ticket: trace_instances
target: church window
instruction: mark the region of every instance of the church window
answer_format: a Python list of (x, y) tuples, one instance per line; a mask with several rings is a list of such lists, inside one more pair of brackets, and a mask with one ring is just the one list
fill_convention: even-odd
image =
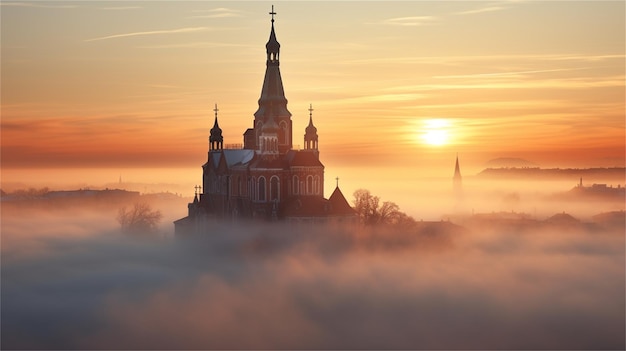
[(287, 143), (287, 124), (285, 121), (281, 121), (279, 127), (280, 125), (279, 140), (279, 144), (283, 145)]
[(306, 186), (306, 193), (310, 195), (311, 194), (313, 193), (313, 176), (309, 175), (308, 177), (307, 175)]
[(270, 201), (279, 200), (280, 192), (279, 188), (280, 182), (278, 177), (276, 176), (272, 176), (270, 182)]
[(292, 187), (293, 195), (297, 195), (298, 194), (299, 186), (299, 179), (297, 175), (294, 175), (293, 178), (293, 182)]
[(265, 202), (266, 200), (266, 181), (264, 177), (260, 177), (258, 183), (258, 200), (262, 202)]
[(317, 174), (314, 178), (314, 193), (317, 195), (321, 194), (320, 193), (320, 178)]

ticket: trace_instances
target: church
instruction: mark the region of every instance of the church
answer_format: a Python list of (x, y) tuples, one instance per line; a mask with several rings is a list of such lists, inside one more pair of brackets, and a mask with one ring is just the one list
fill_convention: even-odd
[(205, 231), (208, 219), (234, 220), (244, 218), (267, 220), (282, 220), (290, 222), (341, 223), (352, 223), (357, 221), (356, 213), (345, 198), (338, 185), (328, 199), (324, 198), (324, 166), (320, 160), (318, 132), (313, 122), (312, 105), (309, 109), (308, 124), (304, 132), (304, 149), (293, 149), (292, 115), (288, 109), (280, 69), (280, 45), (277, 40), (274, 25), (274, 13), (272, 8), (271, 30), (266, 47), (266, 71), (252, 126), (243, 133), (243, 145), (226, 147), (218, 121), (218, 111), (216, 103), (214, 125), (210, 131), (207, 163), (203, 164), (202, 187), (197, 187), (193, 202), (188, 204), (188, 216), (174, 222), (176, 233)]

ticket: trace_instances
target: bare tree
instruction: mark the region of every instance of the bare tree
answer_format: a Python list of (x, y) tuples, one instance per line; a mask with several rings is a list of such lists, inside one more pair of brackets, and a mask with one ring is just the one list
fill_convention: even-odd
[(118, 210), (117, 221), (120, 223), (122, 232), (137, 235), (154, 233), (155, 232), (162, 217), (161, 211), (153, 211), (148, 203), (135, 203), (131, 209), (123, 207)]
[(413, 218), (400, 211), (398, 205), (393, 202), (385, 201), (381, 204), (379, 197), (372, 195), (367, 189), (359, 189), (354, 192), (354, 207), (360, 219), (361, 223), (368, 225), (376, 225), (380, 224), (391, 225), (400, 225), (404, 226), (414, 223)]
[(353, 193), (354, 199), (354, 208), (358, 215), (361, 223), (368, 225), (372, 224), (376, 224), (378, 220), (378, 214), (377, 212), (379, 204), (379, 199), (377, 196), (373, 196), (368, 190), (364, 189), (358, 189)]

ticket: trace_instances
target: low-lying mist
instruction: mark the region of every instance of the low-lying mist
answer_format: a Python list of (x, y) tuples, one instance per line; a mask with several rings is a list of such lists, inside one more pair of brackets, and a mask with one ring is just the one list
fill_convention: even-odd
[(586, 229), (564, 224), (539, 225), (521, 232), (483, 222), (465, 228), (446, 222), (422, 223), (411, 229), (312, 227), (271, 224), (217, 224), (206, 236), (181, 239), (159, 235), (150, 241), (121, 235), (112, 211), (77, 210), (47, 211), (24, 208), (2, 214), (2, 349), (624, 349), (625, 281), (623, 227)]

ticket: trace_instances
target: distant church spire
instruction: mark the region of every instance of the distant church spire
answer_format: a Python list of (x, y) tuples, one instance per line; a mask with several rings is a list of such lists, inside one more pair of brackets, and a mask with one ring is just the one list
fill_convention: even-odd
[(312, 119), (312, 115), (313, 109), (311, 103), (308, 110), (310, 119), (309, 118), (309, 123), (305, 130), (304, 141), (305, 146), (305, 150), (318, 150), (318, 138), (317, 129), (314, 125)]
[(458, 154), (458, 152), (456, 158), (455, 169), (453, 179), (453, 185), (455, 194), (458, 198), (462, 197), (462, 178), (460, 170)]
[(223, 147), (223, 140), (222, 131), (218, 123), (218, 110), (216, 103), (214, 108), (215, 116), (214, 125), (210, 132), (210, 136), (209, 140), (210, 144), (210, 151), (217, 150), (221, 150)]

